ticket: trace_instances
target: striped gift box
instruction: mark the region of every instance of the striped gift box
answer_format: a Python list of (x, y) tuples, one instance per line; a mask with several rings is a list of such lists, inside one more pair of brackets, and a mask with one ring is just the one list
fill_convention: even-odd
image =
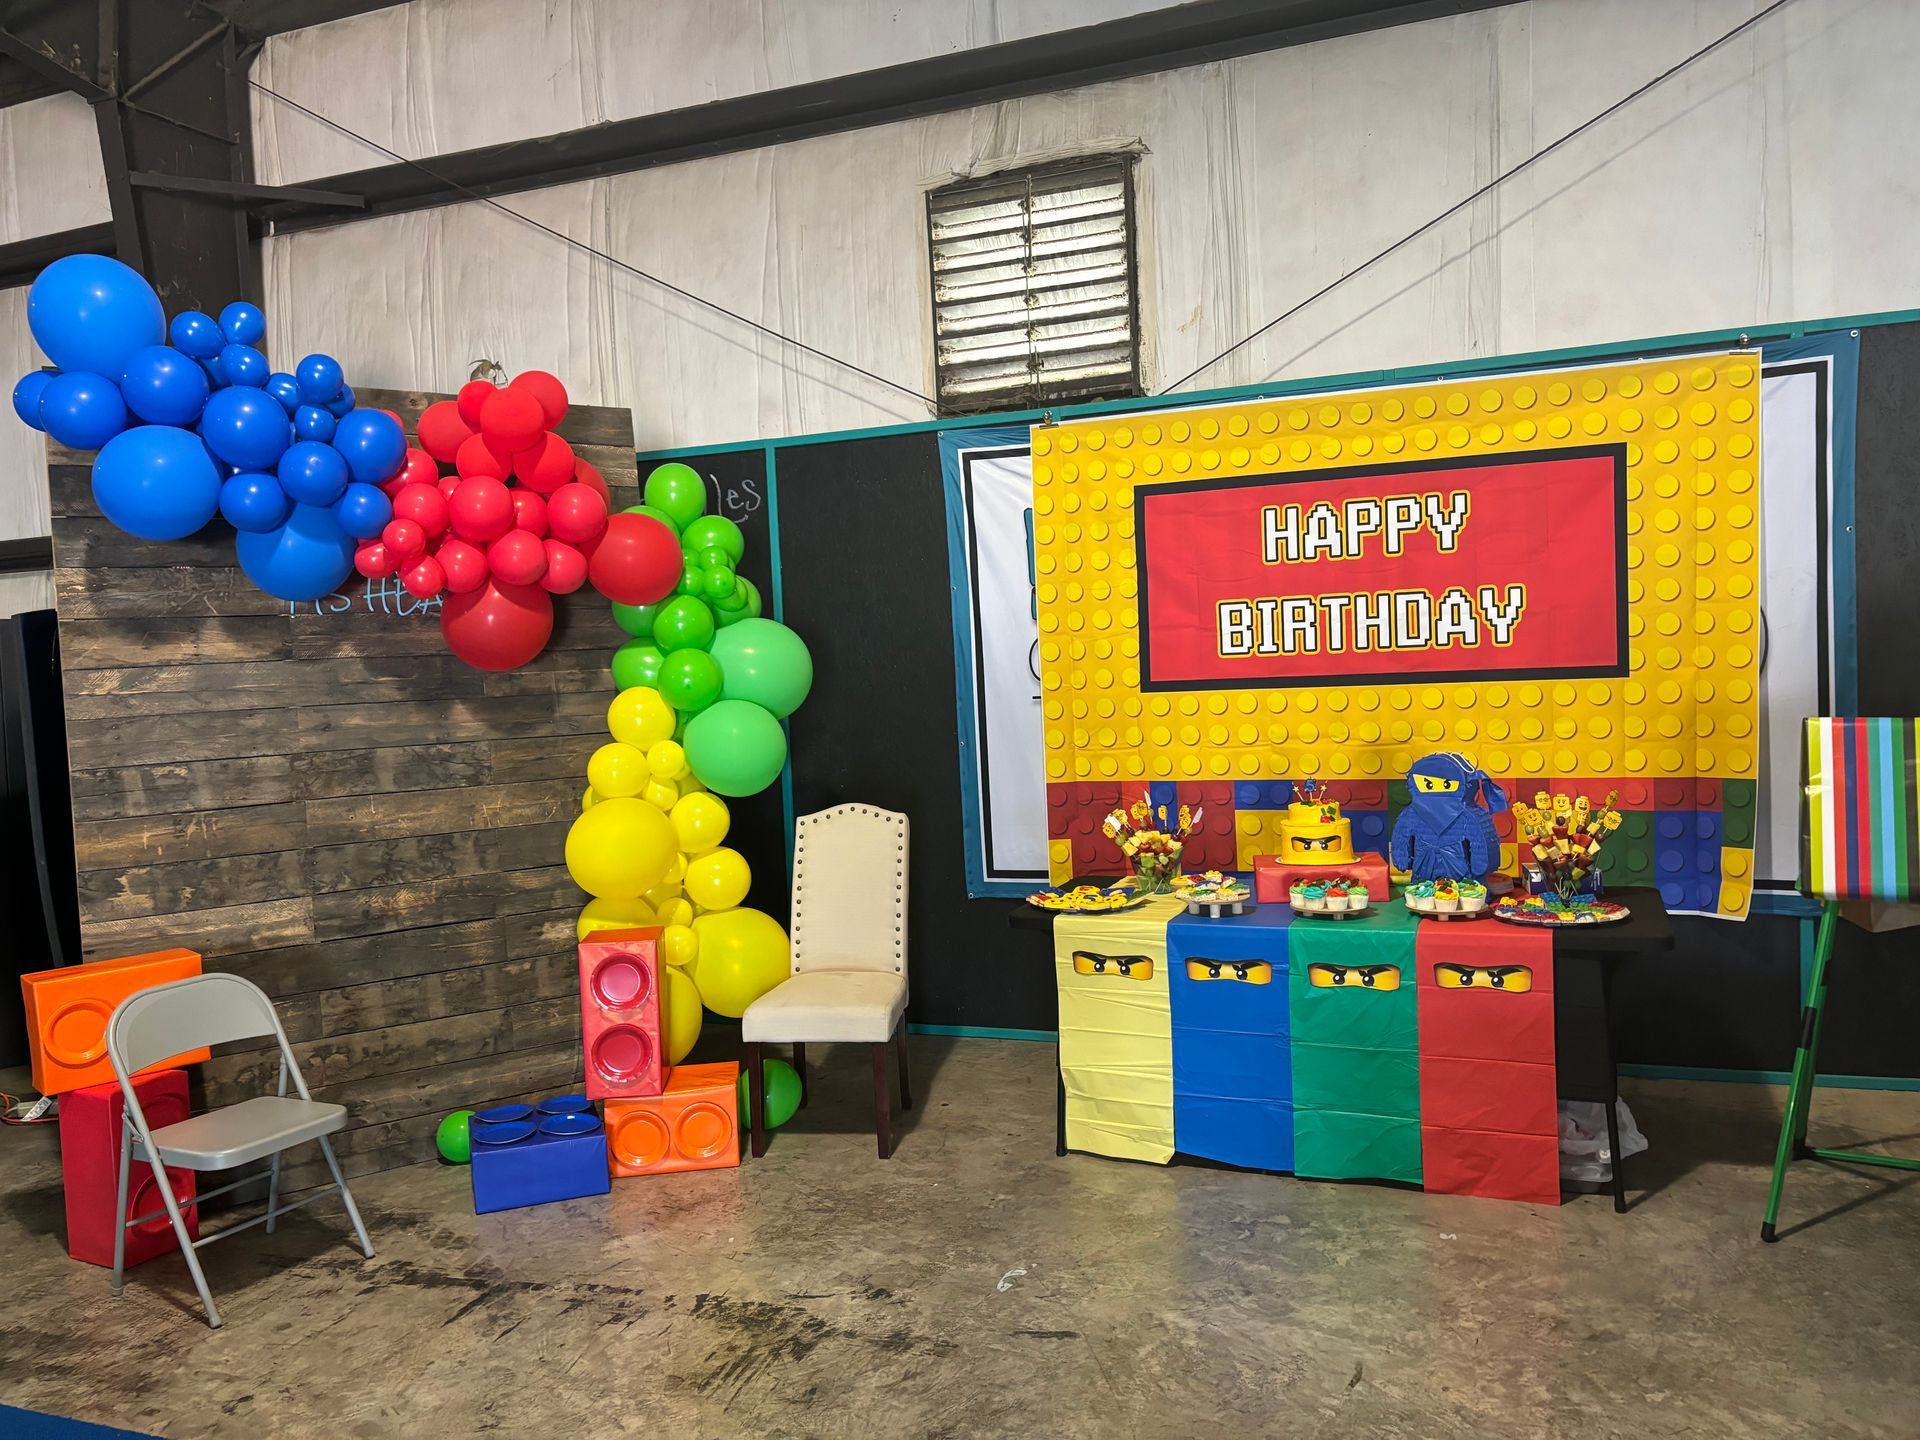
[(1920, 722), (1913, 719), (1816, 717), (1806, 720), (1802, 759), (1801, 890), (1812, 897), (1908, 901), (1920, 896)]

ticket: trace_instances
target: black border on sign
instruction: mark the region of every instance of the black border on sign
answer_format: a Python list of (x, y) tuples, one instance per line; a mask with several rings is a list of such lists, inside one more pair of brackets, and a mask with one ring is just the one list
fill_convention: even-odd
[[(1344, 687), (1357, 684), (1401, 682), (1411, 684), (1475, 681), (1515, 675), (1546, 679), (1624, 677), (1630, 673), (1628, 637), (1626, 497), (1626, 443), (1470, 456), (1379, 465), (1354, 466), (1135, 486), (1135, 561), (1139, 592), (1141, 693)], [(1362, 475), (1388, 477), (1437, 471), (1602, 457), (1612, 458), (1617, 571), (1615, 659), (1609, 666), (1477, 666), (1471, 670), (1321, 674), (1303, 677), (1160, 681), (1152, 679), (1149, 580), (1147, 564), (1149, 498), (1162, 494), (1348, 478)]]

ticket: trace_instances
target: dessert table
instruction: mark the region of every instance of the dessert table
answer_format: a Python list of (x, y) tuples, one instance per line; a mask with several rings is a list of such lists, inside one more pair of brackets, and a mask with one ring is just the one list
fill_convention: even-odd
[[(1610, 1006), (1612, 967), (1624, 956), (1671, 949), (1675, 942), (1666, 909), (1656, 889), (1633, 887), (1608, 891), (1606, 898), (1626, 905), (1631, 912), (1626, 920), (1609, 924), (1573, 925), (1545, 930), (1516, 926), (1488, 917), (1466, 921), (1421, 918), (1395, 913), (1402, 905), (1397, 895), (1381, 912), (1380, 923), (1404, 932), (1410, 924), (1423, 936), (1433, 931), (1450, 952), (1470, 943), (1469, 937), (1481, 932), (1504, 931), (1550, 937), (1552, 965), (1550, 1002), (1552, 1015), (1551, 1085), (1558, 1098), (1600, 1103), (1605, 1111), (1613, 1163), (1611, 1188), (1616, 1212), (1628, 1209), (1616, 1114), (1617, 1077)], [(1297, 918), (1287, 906), (1265, 903), (1253, 915), (1267, 912), (1266, 925), (1311, 926), (1314, 932), (1359, 931), (1358, 923)], [(1020, 902), (1010, 907), (1010, 927), (1054, 940), (1057, 915)], [(1068, 1153), (1068, 1095), (1065, 1070), (1058, 1071), (1056, 1154)], [(1075, 917), (1075, 937), (1086, 935), (1088, 925), (1112, 924), (1104, 917)], [(1075, 877), (1073, 884), (1112, 884), (1114, 876)], [(1170, 1159), (1121, 1147), (1099, 1153)], [(1290, 1170), (1294, 1167), (1253, 1163), (1248, 1168)], [(1197, 923), (1235, 927), (1243, 922), (1224, 920)], [(1376, 1178), (1405, 1178), (1387, 1169)]]

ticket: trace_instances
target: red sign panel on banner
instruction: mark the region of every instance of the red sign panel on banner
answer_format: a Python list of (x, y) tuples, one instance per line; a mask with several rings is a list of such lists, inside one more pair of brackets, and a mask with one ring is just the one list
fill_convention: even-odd
[(1608, 446), (1138, 487), (1135, 492), (1143, 690), (1176, 690), (1294, 686), (1416, 678), (1482, 680), (1501, 673), (1554, 677), (1623, 675), (1627, 672), (1624, 448)]

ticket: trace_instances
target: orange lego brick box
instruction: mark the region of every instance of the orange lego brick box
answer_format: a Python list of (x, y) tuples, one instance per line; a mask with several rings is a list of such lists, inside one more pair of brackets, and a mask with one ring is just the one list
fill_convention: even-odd
[(615, 1178), (733, 1167), (740, 1165), (738, 1098), (739, 1065), (734, 1062), (675, 1066), (661, 1095), (604, 1102), (610, 1169)]
[[(49, 1096), (115, 1080), (106, 1045), (107, 1023), (117, 1003), (140, 990), (202, 974), (202, 955), (185, 949), (171, 949), (30, 973), (21, 977), (34, 1087)], [(211, 1052), (204, 1048), (148, 1066), (146, 1073), (207, 1060)]]

